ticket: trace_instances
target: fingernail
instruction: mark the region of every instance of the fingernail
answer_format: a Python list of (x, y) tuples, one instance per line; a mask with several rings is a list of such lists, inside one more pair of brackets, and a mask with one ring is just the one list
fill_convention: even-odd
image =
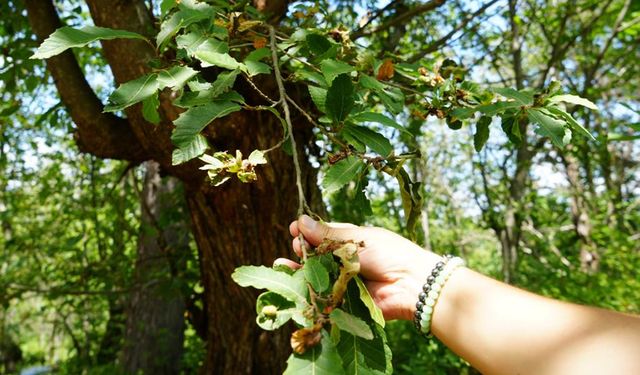
[(308, 229), (308, 230), (313, 231), (315, 230), (318, 224), (318, 223), (309, 216), (307, 215), (303, 215), (299, 218), (303, 226)]

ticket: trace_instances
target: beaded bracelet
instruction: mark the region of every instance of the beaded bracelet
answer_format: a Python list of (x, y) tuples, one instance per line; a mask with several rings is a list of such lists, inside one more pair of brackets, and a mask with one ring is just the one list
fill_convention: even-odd
[(464, 266), (464, 262), (462, 258), (445, 255), (443, 260), (438, 262), (434, 267), (423, 286), (423, 290), (419, 295), (418, 301), (416, 304), (416, 311), (414, 317), (414, 323), (418, 331), (427, 337), (430, 335), (430, 328), (434, 307), (444, 285), (454, 271), (459, 267)]

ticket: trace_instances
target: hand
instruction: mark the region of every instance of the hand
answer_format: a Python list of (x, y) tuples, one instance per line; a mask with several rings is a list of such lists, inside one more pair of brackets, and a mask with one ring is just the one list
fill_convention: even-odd
[[(301, 250), (298, 236), (301, 232), (308, 245), (317, 246), (323, 239), (363, 241), (365, 246), (359, 253), (361, 269), (361, 276), (374, 300), (381, 309), (386, 320), (399, 319), (413, 320), (413, 314), (418, 296), (428, 274), (441, 257), (431, 252), (426, 251), (403, 237), (385, 229), (373, 227), (359, 227), (351, 224), (323, 223), (317, 222), (308, 216), (304, 215), (290, 224), (290, 234), (295, 237), (293, 243), (294, 251), (301, 257)], [(288, 265), (295, 268), (300, 267), (296, 262), (280, 258), (275, 263)]]

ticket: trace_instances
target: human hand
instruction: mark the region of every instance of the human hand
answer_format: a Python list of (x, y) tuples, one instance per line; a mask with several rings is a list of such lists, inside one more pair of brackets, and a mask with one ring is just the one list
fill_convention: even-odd
[[(308, 216), (304, 215), (290, 224), (290, 234), (295, 237), (293, 243), (294, 251), (301, 257), (301, 249), (298, 236), (301, 232), (308, 245), (317, 246), (323, 239), (364, 241), (364, 248), (359, 252), (360, 268), (360, 273), (372, 297), (383, 313), (386, 320), (399, 319), (412, 320), (415, 309), (415, 304), (427, 275), (441, 257), (431, 252), (426, 251), (407, 239), (386, 229), (373, 227), (359, 227), (351, 224), (325, 223), (317, 222)], [(283, 264), (296, 268), (300, 265), (287, 259), (276, 259), (276, 264)]]

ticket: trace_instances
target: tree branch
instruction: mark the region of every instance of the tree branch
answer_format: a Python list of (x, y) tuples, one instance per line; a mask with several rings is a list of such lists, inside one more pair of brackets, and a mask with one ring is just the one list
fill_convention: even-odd
[(361, 37), (371, 35), (377, 33), (406, 22), (412, 18), (424, 13), (431, 11), (441, 6), (445, 3), (445, 0), (431, 0), (431, 1), (413, 8), (406, 12), (394, 17), (388, 21), (370, 31), (358, 30), (349, 37), (354, 41)]
[(447, 43), (450, 38), (458, 32), (463, 29), (474, 19), (478, 16), (486, 11), (490, 7), (495, 4), (499, 0), (491, 0), (485, 4), (473, 13), (467, 15), (460, 24), (444, 36), (428, 45), (424, 48), (408, 59), (407, 61), (411, 63), (415, 62), (419, 60), (426, 55), (435, 51), (442, 46)]
[[(90, 87), (75, 57), (70, 50), (47, 60), (47, 67), (53, 78), (58, 91), (76, 126), (75, 138), (80, 151), (89, 153), (101, 158), (122, 159), (140, 163), (150, 157), (140, 146), (127, 120), (121, 118), (109, 113), (103, 113), (103, 104)], [(47, 37), (62, 25), (52, 1), (30, 0), (25, 1), (29, 21), (34, 32), (40, 41)]]

